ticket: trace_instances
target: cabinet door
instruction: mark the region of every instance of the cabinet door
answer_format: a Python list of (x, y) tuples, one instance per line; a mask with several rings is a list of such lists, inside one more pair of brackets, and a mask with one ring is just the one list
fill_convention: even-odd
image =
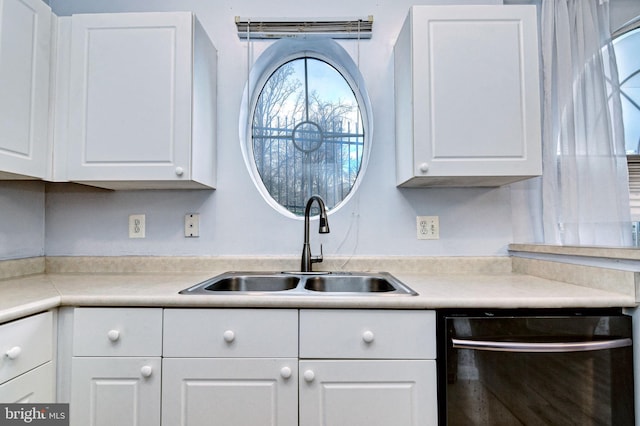
[(163, 364), (162, 426), (206, 426), (214, 424), (218, 426), (298, 426), (297, 378), (297, 359), (271, 359), (249, 358), (238, 359), (222, 358), (183, 358), (179, 359), (165, 358)]
[(402, 361), (398, 360), (360, 360), (354, 361), (334, 360), (300, 361), (300, 426), (416, 426), (437, 425), (436, 364), (433, 360)]
[(72, 359), (72, 379), (71, 383), (70, 416), (72, 426), (160, 426), (161, 363), (160, 358), (128, 358), (106, 357), (102, 358), (78, 357)]
[(48, 130), (49, 86), (51, 10), (42, 0), (0, 0), (0, 118), (0, 178), (8, 178), (22, 176), (44, 178), (46, 169)]
[(540, 87), (539, 79), (537, 23), (535, 6), (413, 6), (395, 49), (397, 145), (398, 151), (398, 183), (410, 186), (430, 185), (451, 186), (496, 186), (541, 174)]
[(191, 168), (192, 39), (193, 15), (187, 12), (159, 13), (82, 14), (73, 16), (71, 25), (70, 134), (67, 164), (68, 179), (74, 181), (165, 181), (188, 180)]
[(52, 361), (45, 364), (17, 377), (14, 379), (0, 385), (0, 402), (7, 403), (50, 403), (55, 402), (54, 379), (54, 371)]

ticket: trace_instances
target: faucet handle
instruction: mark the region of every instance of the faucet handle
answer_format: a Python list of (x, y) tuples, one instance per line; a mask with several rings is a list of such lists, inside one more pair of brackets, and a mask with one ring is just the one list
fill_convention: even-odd
[(311, 259), (311, 263), (318, 263), (323, 262), (323, 248), (321, 243), (320, 245), (320, 255), (318, 256), (312, 256)]

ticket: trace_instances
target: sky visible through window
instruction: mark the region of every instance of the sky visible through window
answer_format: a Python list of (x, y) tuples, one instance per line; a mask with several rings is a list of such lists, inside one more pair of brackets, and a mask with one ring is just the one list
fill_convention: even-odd
[(321, 195), (329, 209), (342, 202), (352, 189), (359, 172), (363, 156), (364, 135), (358, 102), (350, 85), (334, 67), (319, 59), (303, 57), (293, 60), (282, 65), (266, 81), (255, 107), (252, 129), (253, 154), (260, 177), (269, 193), (280, 205), (296, 215), (303, 215), (306, 201), (311, 195)]
[(638, 154), (640, 141), (640, 33), (640, 29), (635, 29), (616, 38), (613, 43), (615, 51), (621, 94), (621, 100), (625, 133), (625, 143), (627, 154)]

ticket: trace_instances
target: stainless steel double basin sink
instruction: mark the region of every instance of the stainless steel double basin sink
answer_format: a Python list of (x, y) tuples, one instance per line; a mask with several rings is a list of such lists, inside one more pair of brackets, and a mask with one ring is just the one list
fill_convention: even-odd
[(410, 296), (418, 294), (390, 274), (385, 272), (374, 273), (346, 272), (313, 272), (309, 273), (295, 272), (227, 272), (181, 291), (180, 294), (193, 295), (234, 295), (238, 294), (255, 295), (302, 295), (383, 296)]

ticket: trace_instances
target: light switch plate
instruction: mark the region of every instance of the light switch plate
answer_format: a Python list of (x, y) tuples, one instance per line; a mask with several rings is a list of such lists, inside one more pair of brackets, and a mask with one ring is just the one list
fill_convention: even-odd
[(188, 238), (199, 237), (199, 213), (189, 213), (185, 215), (184, 228), (184, 236)]

